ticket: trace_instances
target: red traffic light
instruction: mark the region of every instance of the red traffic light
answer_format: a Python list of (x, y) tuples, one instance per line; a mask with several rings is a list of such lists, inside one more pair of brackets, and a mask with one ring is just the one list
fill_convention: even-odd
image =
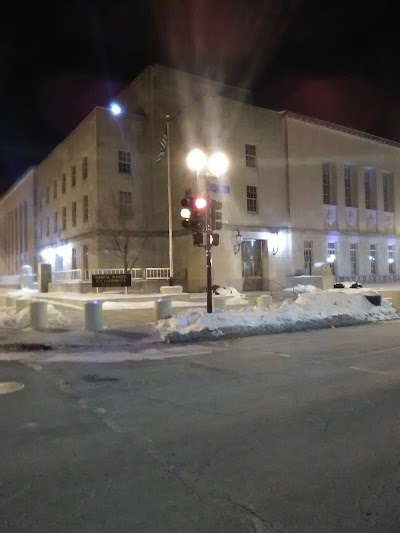
[(202, 209), (206, 207), (207, 203), (206, 199), (202, 197), (196, 197), (194, 203), (196, 208), (198, 209)]

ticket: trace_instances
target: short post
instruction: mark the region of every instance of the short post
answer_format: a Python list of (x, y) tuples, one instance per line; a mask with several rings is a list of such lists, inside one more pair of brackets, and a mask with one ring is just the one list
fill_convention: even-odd
[(214, 296), (212, 300), (214, 309), (222, 311), (226, 309), (226, 297), (222, 296)]
[(263, 295), (260, 295), (257, 299), (257, 307), (261, 309), (264, 308), (269, 307), (272, 303), (272, 296), (267, 294)]
[(102, 312), (102, 302), (96, 301), (85, 302), (85, 330), (95, 332), (101, 331), (103, 329)]
[(24, 309), (30, 306), (31, 300), (30, 298), (18, 298), (16, 301), (16, 312), (18, 313)]
[(48, 328), (47, 302), (39, 301), (34, 301), (30, 303), (30, 325), (32, 329), (37, 330), (43, 330)]
[(161, 298), (155, 301), (155, 321), (157, 322), (160, 320), (173, 317), (172, 316), (172, 307), (171, 300), (167, 298)]

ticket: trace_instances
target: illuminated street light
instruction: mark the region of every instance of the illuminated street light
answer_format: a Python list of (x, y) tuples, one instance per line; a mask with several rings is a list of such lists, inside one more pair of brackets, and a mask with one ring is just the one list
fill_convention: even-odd
[(199, 149), (194, 149), (189, 152), (189, 153), (186, 160), (188, 168), (193, 171), (199, 172), (205, 168), (207, 160), (206, 155)]
[(229, 166), (229, 162), (228, 158), (225, 153), (221, 152), (215, 152), (208, 158), (208, 168), (211, 174), (217, 176), (224, 174), (227, 170)]
[(121, 106), (116, 102), (112, 102), (110, 105), (110, 109), (111, 113), (115, 116), (117, 116), (121, 114), (122, 110)]

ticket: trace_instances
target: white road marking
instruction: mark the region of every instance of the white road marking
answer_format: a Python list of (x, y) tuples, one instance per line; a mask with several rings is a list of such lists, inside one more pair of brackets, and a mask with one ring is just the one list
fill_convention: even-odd
[(23, 389), (24, 388), (24, 384), (20, 382), (0, 382), (0, 395), (5, 394), (13, 393)]
[(376, 374), (385, 375), (391, 375), (391, 372), (375, 370), (373, 369), (364, 368), (364, 367), (351, 366), (350, 369), (363, 372)]

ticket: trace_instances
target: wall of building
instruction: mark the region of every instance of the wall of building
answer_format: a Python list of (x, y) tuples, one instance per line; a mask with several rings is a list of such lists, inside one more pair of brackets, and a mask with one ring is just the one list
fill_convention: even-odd
[(34, 229), (34, 193), (35, 173), (35, 169), (29, 169), (17, 182), (0, 200), (0, 274), (11, 275), (20, 273), (21, 266), (28, 264), (34, 267), (35, 256)]

